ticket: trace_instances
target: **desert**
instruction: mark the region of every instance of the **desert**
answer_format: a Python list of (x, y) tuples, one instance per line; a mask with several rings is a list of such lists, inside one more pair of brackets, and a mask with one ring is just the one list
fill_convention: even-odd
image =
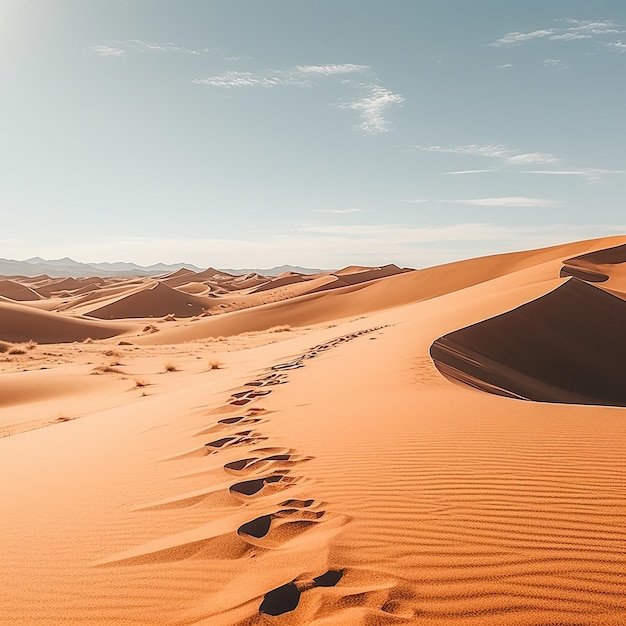
[(626, 622), (624, 575), (626, 568), (624, 324), (626, 317), (626, 235), (464, 260), (417, 270), (399, 266), (352, 266), (310, 274), (289, 271), (275, 276), (186, 269), (154, 276), (63, 277), (7, 275), (0, 279), (0, 447), (2, 515), (0, 533), (0, 624), (205, 624), (210, 626), (452, 624), (464, 626), (570, 624), (621, 626)]

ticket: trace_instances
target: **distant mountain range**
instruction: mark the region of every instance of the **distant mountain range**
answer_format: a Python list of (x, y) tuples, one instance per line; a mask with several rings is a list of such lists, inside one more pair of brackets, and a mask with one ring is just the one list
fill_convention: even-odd
[[(7, 276), (27, 276), (32, 277), (42, 275), (53, 277), (79, 277), (100, 276), (104, 277), (119, 276), (150, 276), (168, 273), (184, 268), (198, 273), (204, 269), (188, 263), (164, 264), (160, 263), (147, 266), (143, 266), (133, 263), (120, 262), (110, 263), (85, 263), (76, 261), (68, 257), (60, 259), (48, 260), (37, 256), (23, 261), (0, 258), (0, 275)], [(236, 275), (247, 274), (253, 272), (267, 276), (276, 276), (284, 272), (290, 271), (305, 274), (314, 274), (325, 270), (284, 265), (268, 269), (219, 269), (225, 272)]]

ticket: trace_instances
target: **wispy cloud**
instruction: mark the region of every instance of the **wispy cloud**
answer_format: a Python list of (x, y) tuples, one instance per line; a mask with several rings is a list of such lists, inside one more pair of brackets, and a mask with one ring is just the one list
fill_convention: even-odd
[[(254, 72), (230, 71), (208, 77), (192, 79), (193, 84), (227, 88), (248, 87), (259, 87), (270, 88), (282, 86), (296, 86), (303, 87), (315, 85), (321, 80), (339, 76), (342, 83), (346, 82), (346, 76), (368, 73), (374, 75), (369, 65), (349, 64), (298, 65), (288, 69), (268, 69)], [(342, 109), (357, 111), (360, 121), (355, 127), (358, 131), (368, 134), (384, 133), (391, 129), (391, 125), (385, 116), (389, 107), (402, 104), (405, 100), (402, 95), (395, 93), (376, 83), (356, 83), (356, 88), (362, 92), (362, 96), (353, 101), (336, 103), (336, 106)], [(355, 81), (351, 78), (348, 83), (355, 86)]]
[(312, 212), (321, 213), (345, 214), (358, 213), (363, 212), (363, 209), (352, 207), (354, 208), (340, 209), (316, 209)]
[(295, 67), (295, 70), (300, 73), (307, 75), (319, 75), (326, 76), (364, 72), (372, 69), (368, 66), (355, 64), (328, 64), (319, 66), (317, 65), (300, 65)]
[[(562, 166), (563, 160), (554, 154), (537, 152), (525, 152), (514, 150), (499, 144), (470, 144), (457, 146), (414, 146), (414, 149), (427, 152), (473, 156), (489, 158), (500, 162), (501, 166), (497, 168), (485, 169), (470, 169), (442, 172), (448, 175), (466, 175), (502, 171), (508, 171), (526, 174), (574, 176), (578, 176), (590, 182), (598, 182), (610, 175), (624, 174), (624, 170), (603, 169), (599, 168)], [(520, 169), (529, 166), (537, 168), (545, 165), (547, 169)], [(561, 165), (562, 169), (554, 169), (554, 165)]]
[(463, 170), (443, 172), (444, 174), (449, 175), (464, 175), (484, 173), (488, 173), (500, 171), (498, 169), (492, 168), (490, 169), (479, 169)]
[(400, 105), (406, 100), (403, 96), (393, 92), (377, 84), (368, 84), (361, 87), (366, 90), (366, 95), (355, 101), (347, 103), (340, 103), (336, 105), (342, 109), (353, 110), (358, 112), (361, 122), (354, 126), (357, 130), (366, 134), (376, 134), (390, 131), (391, 124), (385, 117), (388, 108), (395, 105)]
[[(561, 161), (558, 157), (552, 154), (536, 152), (526, 153), (511, 149), (499, 144), (487, 144), (485, 145), (475, 144), (464, 145), (447, 147), (435, 145), (431, 146), (415, 146), (415, 149), (422, 151), (453, 154), (478, 156), (500, 160), (506, 163), (514, 165), (524, 163), (555, 163)], [(489, 170), (467, 170), (460, 173), (470, 173), (487, 171)]]
[(88, 48), (101, 56), (126, 56), (127, 53), (132, 51), (147, 52), (171, 52), (182, 53), (192, 55), (200, 55), (211, 51), (207, 48), (199, 49), (192, 49), (178, 45), (172, 42), (158, 43), (149, 42), (135, 39), (129, 40), (113, 40), (107, 43), (115, 44), (116, 48), (105, 44), (91, 46)]
[(316, 79), (340, 75), (366, 72), (370, 70), (369, 66), (352, 64), (329, 64), (325, 65), (299, 65), (286, 70), (274, 69), (268, 69), (255, 72), (230, 71), (204, 78), (196, 78), (191, 82), (200, 85), (231, 88), (236, 87), (275, 87), (283, 85), (300, 86), (312, 85)]
[(508, 33), (503, 37), (488, 45), (499, 47), (497, 46), (503, 46), (520, 43), (534, 39), (542, 38), (550, 36), (554, 34), (554, 29), (542, 29), (524, 33), (515, 31)]
[(539, 198), (519, 197), (493, 197), (491, 198), (485, 198), (456, 200), (451, 202), (476, 206), (495, 207), (544, 207), (555, 206), (559, 204), (557, 201)]
[(133, 39), (134, 40), (116, 41), (115, 43), (142, 51), (173, 52), (188, 54), (193, 55), (198, 55), (210, 52), (210, 49), (206, 48), (198, 49), (193, 49), (178, 45), (172, 42), (159, 43), (149, 42), (141, 40)]
[(106, 56), (121, 57), (126, 55), (125, 50), (120, 48), (116, 48), (105, 45), (95, 45), (88, 48), (100, 56)]
[(496, 66), (496, 69), (508, 69), (513, 67), (513, 64), (509, 63), (505, 63), (507, 64), (500, 64)]
[(544, 66), (555, 70), (560, 71), (568, 69), (572, 67), (572, 65), (564, 62), (559, 59), (546, 58), (544, 61)]
[(573, 168), (566, 170), (522, 170), (521, 173), (528, 174), (544, 175), (563, 176), (576, 176), (581, 177), (593, 182), (598, 182), (606, 176), (609, 175), (618, 175), (626, 173), (626, 170), (618, 170), (594, 168)]
[(607, 42), (605, 45), (607, 48), (612, 49), (621, 53), (622, 53), (626, 52), (626, 42), (621, 41), (623, 40), (620, 40), (612, 42)]
[(404, 202), (416, 204), (426, 203), (453, 204), (460, 204), (473, 206), (494, 207), (509, 207), (516, 208), (525, 207), (530, 208), (553, 207), (559, 205), (559, 202), (551, 199), (511, 196), (503, 197), (474, 198), (466, 199), (454, 199), (450, 200), (442, 199), (422, 199), (404, 200)]
[(526, 32), (512, 31), (488, 45), (495, 47), (507, 47), (518, 44), (523, 44), (527, 42), (540, 39), (559, 42), (569, 42), (577, 40), (594, 39), (605, 45), (610, 43), (606, 41), (617, 34), (626, 32), (623, 26), (612, 21), (595, 21), (571, 19), (562, 20), (557, 26)]

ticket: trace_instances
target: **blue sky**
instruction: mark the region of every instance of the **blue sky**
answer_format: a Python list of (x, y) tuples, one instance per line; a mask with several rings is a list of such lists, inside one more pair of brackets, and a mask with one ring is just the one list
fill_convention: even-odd
[(356, 263), (374, 265), (389, 263), (420, 267), (468, 257), (626, 232), (625, 190), (626, 4), (621, 0), (519, 2), (499, 0), (132, 0), (1, 0), (0, 5), (0, 61), (2, 134), (0, 144), (0, 256), (14, 258), (71, 256), (81, 261), (190, 262), (200, 266), (263, 267), (287, 263), (327, 268)]

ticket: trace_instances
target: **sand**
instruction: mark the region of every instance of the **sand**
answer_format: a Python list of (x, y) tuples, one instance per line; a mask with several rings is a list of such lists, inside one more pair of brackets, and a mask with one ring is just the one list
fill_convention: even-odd
[(0, 433), (0, 491), (5, 513), (0, 520), (0, 624), (203, 624), (219, 626), (291, 625), (623, 625), (626, 621), (626, 553), (624, 339), (626, 260), (621, 253), (626, 237), (614, 237), (460, 262), (418, 271), (354, 266), (314, 276), (258, 277), (182, 271), (155, 279), (101, 279), (88, 283), (8, 276), (0, 305)]

